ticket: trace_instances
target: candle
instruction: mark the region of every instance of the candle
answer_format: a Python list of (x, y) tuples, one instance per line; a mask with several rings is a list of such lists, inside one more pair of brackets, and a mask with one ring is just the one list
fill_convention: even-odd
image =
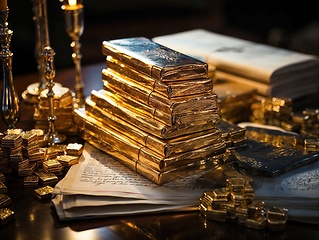
[(7, 8), (7, 0), (0, 0), (0, 11), (6, 10)]
[(68, 0), (69, 5), (74, 7), (75, 6), (77, 5), (77, 0)]
[(67, 4), (64, 4), (62, 7), (63, 10), (77, 10), (83, 8), (83, 5), (78, 3), (78, 1), (76, 0), (68, 0), (64, 2), (67, 2)]

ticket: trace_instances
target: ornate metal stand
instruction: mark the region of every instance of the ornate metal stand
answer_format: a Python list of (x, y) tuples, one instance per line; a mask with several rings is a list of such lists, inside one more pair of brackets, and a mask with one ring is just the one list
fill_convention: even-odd
[(53, 145), (57, 143), (61, 143), (65, 141), (66, 140), (66, 136), (62, 134), (57, 133), (56, 129), (55, 128), (55, 121), (56, 117), (54, 113), (54, 94), (55, 96), (53, 89), (54, 85), (53, 80), (55, 76), (55, 71), (53, 61), (55, 53), (51, 47), (48, 46), (44, 48), (43, 52), (45, 67), (45, 76), (47, 80), (47, 87), (48, 91), (47, 93), (47, 97), (49, 101), (49, 115), (48, 119), (49, 123), (49, 129), (44, 138), (44, 140), (48, 142), (48, 145)]
[(11, 39), (13, 31), (7, 28), (8, 24), (7, 22), (9, 11), (8, 7), (6, 10), (0, 11), (0, 43), (1, 47), (0, 58), (2, 63), (3, 71), (2, 89), (1, 104), (1, 109), (2, 117), (4, 121), (8, 126), (8, 128), (14, 128), (18, 122), (20, 118), (19, 98), (15, 90), (13, 82), (12, 69), (12, 63), (13, 53), (9, 50)]
[(22, 93), (22, 97), (25, 102), (34, 105), (38, 103), (38, 97), (41, 91), (46, 88), (46, 80), (44, 72), (45, 65), (43, 56), (42, 52), (45, 46), (50, 46), (49, 33), (48, 27), (47, 6), (47, 0), (32, 0), (34, 16), (33, 16), (35, 27), (35, 58), (37, 62), (37, 66), (39, 75), (39, 81), (35, 83), (29, 85), (26, 90)]
[(62, 8), (64, 12), (65, 25), (67, 33), (71, 37), (72, 41), (70, 45), (73, 50), (72, 58), (75, 65), (75, 80), (76, 98), (76, 102), (79, 107), (83, 106), (85, 101), (85, 97), (83, 91), (84, 85), (82, 79), (81, 64), (81, 60), (82, 56), (80, 52), (81, 45), (79, 41), (81, 35), (82, 35), (84, 27), (83, 10), (83, 6), (79, 0), (78, 0), (76, 5), (70, 5), (68, 0), (64, 0), (63, 3)]

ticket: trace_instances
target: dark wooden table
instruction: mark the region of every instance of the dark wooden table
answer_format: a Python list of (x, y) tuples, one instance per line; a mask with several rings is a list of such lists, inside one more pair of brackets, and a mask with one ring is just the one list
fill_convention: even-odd
[[(6, 175), (8, 192), (12, 202), (9, 208), (15, 212), (15, 220), (12, 221), (0, 227), (0, 239), (5, 240), (16, 239), (23, 240), (28, 239), (37, 240), (52, 239), (57, 240), (83, 239), (87, 240), (106, 239), (195, 239), (270, 239), (319, 239), (319, 229), (318, 225), (305, 224), (296, 222), (288, 221), (286, 230), (281, 232), (271, 232), (267, 230), (260, 231), (239, 226), (232, 224), (210, 221), (205, 222), (199, 212), (186, 212), (159, 214), (142, 215), (117, 217), (88, 220), (79, 220), (63, 222), (59, 221), (54, 209), (52, 208), (50, 200), (40, 201), (34, 198), (34, 189), (26, 189), (23, 185), (23, 179), (13, 174)], [(88, 96), (93, 89), (97, 90), (102, 88), (101, 73), (105, 63), (83, 67), (83, 77), (85, 85), (85, 95)], [(32, 121), (33, 107), (26, 105), (21, 99), (20, 103), (21, 109), (21, 118), (17, 127), (27, 130), (33, 128), (33, 119)], [(14, 80), (19, 97), (29, 84), (39, 81), (38, 80), (38, 75), (35, 73), (22, 76), (16, 76)], [(60, 83), (64, 86), (74, 89), (74, 69), (58, 70), (55, 81)], [(0, 126), (1, 131), (7, 130), (2, 120)]]

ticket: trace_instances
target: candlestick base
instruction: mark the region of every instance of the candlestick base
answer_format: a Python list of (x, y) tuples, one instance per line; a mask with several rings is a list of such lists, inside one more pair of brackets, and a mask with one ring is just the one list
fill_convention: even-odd
[(49, 132), (45, 134), (44, 139), (44, 140), (47, 144), (48, 146), (57, 144), (62, 143), (66, 140), (66, 136), (62, 134), (60, 134), (56, 132), (50, 132), (49, 130)]
[[(33, 105), (37, 105), (38, 103), (38, 98), (40, 94), (40, 93), (43, 89), (42, 90), (39, 86), (39, 83), (31, 83), (27, 88), (22, 94), (21, 96), (22, 96), (23, 101), (27, 104)], [(63, 86), (59, 83), (54, 83), (54, 85), (53, 89), (62, 87)]]

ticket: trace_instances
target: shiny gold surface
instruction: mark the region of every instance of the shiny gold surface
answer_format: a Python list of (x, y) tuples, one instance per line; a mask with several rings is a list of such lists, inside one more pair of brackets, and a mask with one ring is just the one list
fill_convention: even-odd
[(49, 186), (45, 186), (34, 190), (34, 194), (36, 198), (40, 200), (47, 199), (51, 197), (53, 191), (53, 187)]
[(133, 80), (149, 89), (161, 94), (169, 99), (172, 98), (189, 95), (198, 94), (205, 92), (212, 91), (213, 87), (213, 83), (211, 78), (203, 78), (191, 80), (183, 81), (171, 81), (163, 82), (158, 79), (153, 78), (139, 72), (134, 69), (133, 68), (110, 56), (106, 57), (106, 64), (107, 68), (119, 73)]
[(234, 223), (254, 229), (261, 230), (267, 227), (271, 231), (281, 231), (285, 229), (287, 219), (288, 210), (284, 208), (272, 207), (266, 210), (264, 201), (259, 201), (253, 200), (253, 190), (251, 184), (243, 178), (237, 177), (229, 177), (231, 178), (226, 178), (225, 187), (221, 188), (217, 188), (210, 191), (204, 191), (203, 195), (200, 198), (199, 209), (202, 215), (204, 215), (207, 220), (211, 220)]
[(115, 149), (123, 154), (129, 155), (133, 157), (144, 164), (149, 166), (157, 170), (167, 170), (172, 168), (176, 168), (180, 166), (189, 164), (200, 159), (205, 159), (206, 156), (216, 155), (224, 152), (225, 148), (225, 143), (218, 138), (216, 139), (214, 143), (197, 149), (193, 149), (190, 151), (178, 153), (173, 155), (169, 157), (163, 157), (159, 155), (150, 149), (136, 142), (122, 134), (105, 125), (100, 124), (97, 120), (91, 117), (84, 115), (86, 113), (75, 110), (75, 115), (74, 119), (76, 124), (82, 128), (86, 129), (94, 133), (96, 137), (100, 138), (112, 145)]
[(96, 106), (94, 102), (88, 99), (86, 101), (86, 115), (93, 117), (105, 125), (110, 127), (143, 145), (151, 149), (161, 155), (167, 157), (173, 154), (192, 150), (192, 149), (201, 147), (206, 146), (212, 143), (221, 136), (221, 132), (217, 129), (211, 129), (206, 131), (202, 131), (197, 133), (193, 133), (182, 136), (169, 139), (162, 139), (158, 137), (154, 136), (150, 133), (144, 131), (109, 113)]
[(3, 225), (8, 222), (14, 219), (15, 217), (14, 211), (13, 211), (8, 208), (0, 208), (0, 221), (1, 225)]
[(200, 110), (217, 110), (217, 94), (210, 92), (205, 92), (194, 95), (186, 96), (175, 98), (169, 99), (166, 97), (151, 90), (146, 88), (141, 85), (136, 83), (126, 76), (120, 74), (109, 69), (102, 69), (102, 80), (104, 83), (103, 88), (112, 92), (117, 91), (121, 92), (125, 96), (135, 99), (146, 104), (169, 114), (181, 113), (190, 112), (197, 112)]
[(217, 155), (188, 164), (184, 164), (182, 167), (165, 171), (159, 171), (150, 167), (149, 165), (144, 164), (136, 159), (135, 159), (130, 155), (121, 154), (121, 153), (112, 147), (108, 143), (97, 137), (91, 132), (87, 130), (80, 129), (79, 133), (81, 137), (97, 148), (109, 154), (123, 164), (147, 178), (157, 184), (161, 185), (168, 182), (187, 176), (192, 175), (196, 173), (211, 169), (217, 166), (222, 159), (222, 155)]
[[(133, 125), (138, 128), (155, 136), (163, 139), (167, 139), (180, 136), (191, 133), (203, 131), (216, 128), (214, 123), (218, 119), (212, 119), (212, 121), (199, 121), (194, 124), (186, 124), (179, 127), (174, 127), (166, 125), (149, 117), (149, 116), (142, 114), (132, 109), (126, 108), (120, 104), (119, 104), (100, 92), (93, 90), (91, 93), (91, 99), (94, 104), (98, 107), (104, 110), (102, 115), (104, 118), (104, 112), (107, 112)], [(92, 107), (89, 107), (87, 103), (85, 108), (89, 108), (88, 113), (92, 112)], [(97, 113), (100, 115), (101, 119), (101, 111)]]
[(195, 59), (191, 57), (158, 44), (144, 37), (138, 37), (136, 38), (129, 38), (110, 41), (103, 41), (102, 46), (102, 54), (116, 58), (140, 72), (141, 72), (149, 76), (162, 81), (170, 81), (194, 79), (205, 77), (207, 76), (208, 67), (206, 63)]

